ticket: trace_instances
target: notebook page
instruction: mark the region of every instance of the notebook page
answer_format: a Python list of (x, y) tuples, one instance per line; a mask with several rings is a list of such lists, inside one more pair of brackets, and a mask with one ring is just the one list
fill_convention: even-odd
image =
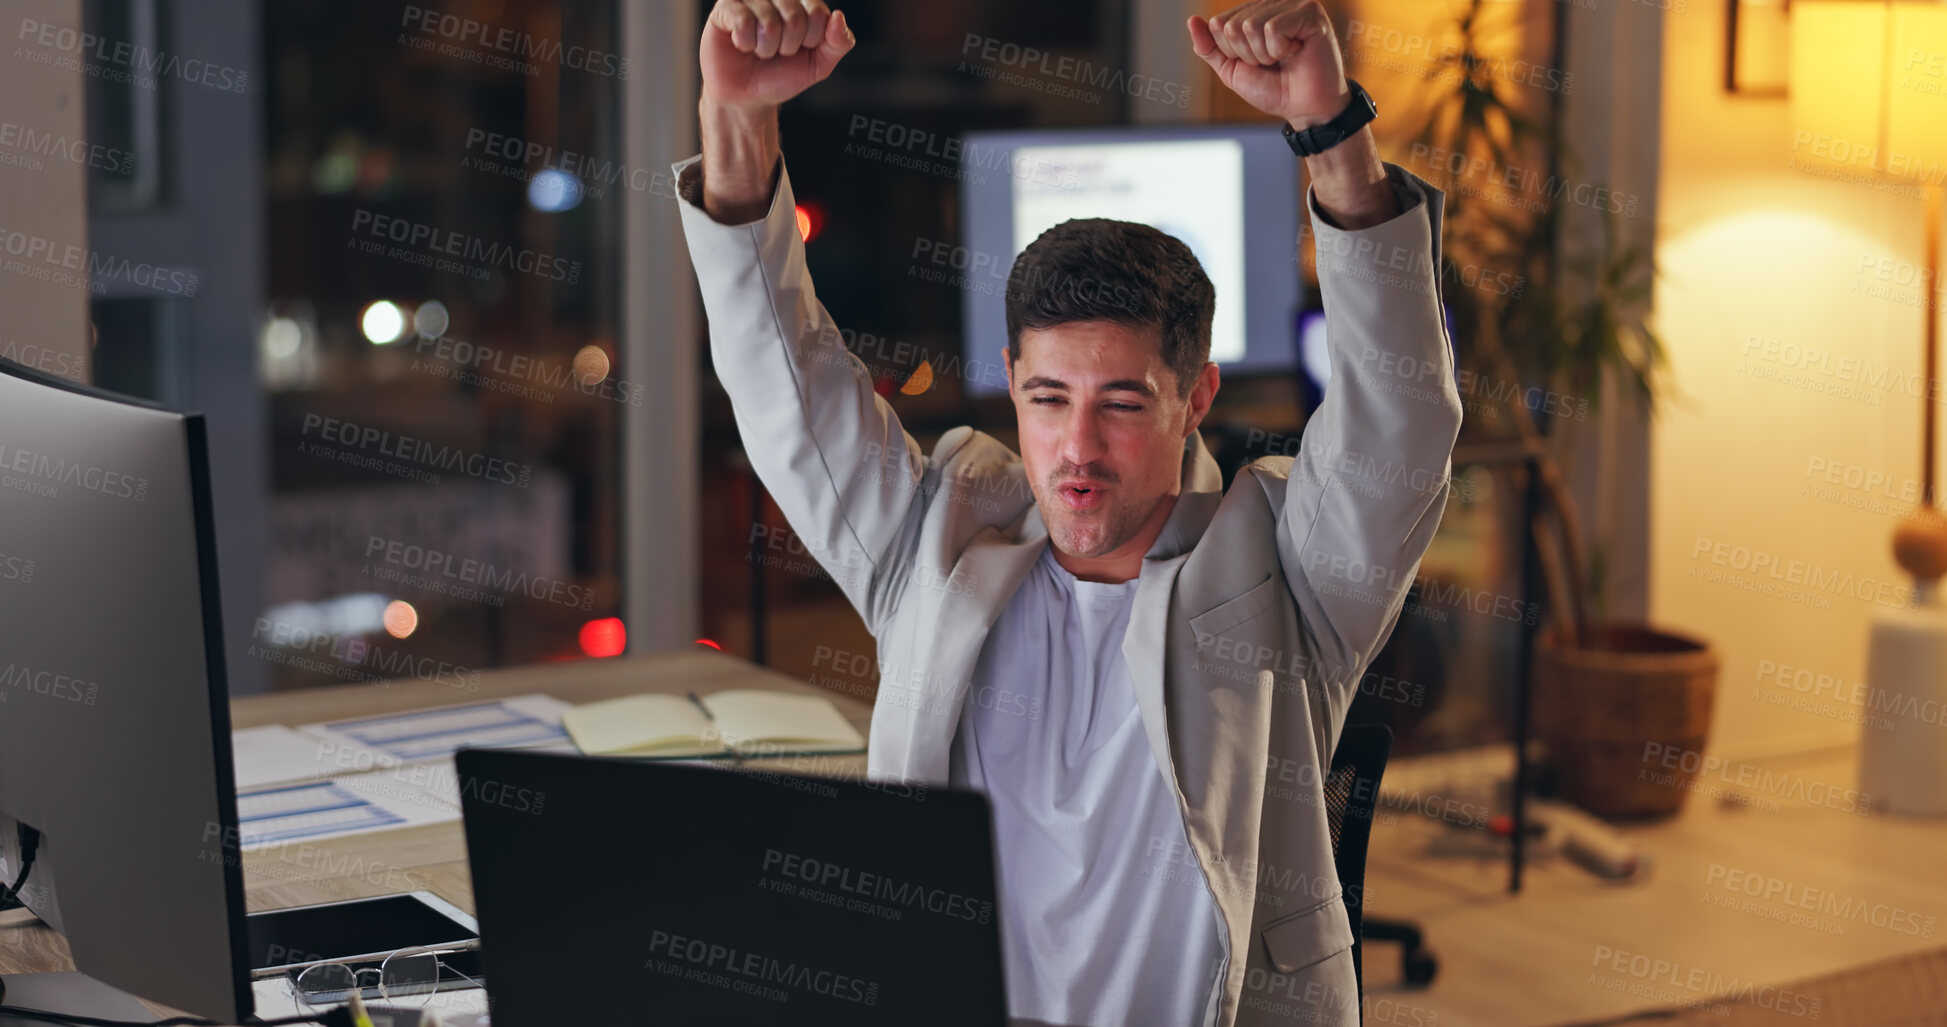
[(575, 707), (563, 713), (563, 725), (584, 754), (717, 752), (721, 748), (710, 739), (711, 722), (702, 710), (686, 697), (660, 694), (647, 694), (600, 701)]
[(760, 755), (769, 747), (798, 751), (839, 751), (865, 748), (866, 741), (829, 699), (819, 696), (760, 690), (729, 690), (702, 697), (716, 718), (716, 726), (729, 747)]

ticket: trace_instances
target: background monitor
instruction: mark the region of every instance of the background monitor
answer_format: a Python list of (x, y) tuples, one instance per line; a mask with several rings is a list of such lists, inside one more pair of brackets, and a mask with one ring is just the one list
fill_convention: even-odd
[[(967, 278), (963, 347), (968, 360), (997, 363), (1006, 341), (1005, 292), (1013, 261), (1042, 231), (1070, 218), (1103, 217), (1149, 224), (1187, 244), (1212, 281), (1216, 295), (1210, 358), (1232, 372), (1288, 372), (1296, 365), (1293, 320), (1305, 294), (1298, 260), (1300, 168), (1276, 124), (1177, 128), (1146, 127), (965, 134), (960, 149), (963, 257), (952, 270)], [(1005, 394), (1005, 373), (967, 376), (969, 392), (976, 397)]]
[(26, 906), (65, 936), (79, 974), (7, 976), (7, 1003), (84, 1014), (131, 994), (225, 1023), (237, 1023), (252, 1007), (204, 419), (100, 391), (0, 359), (0, 701), (0, 871), (12, 885), (21, 865), (18, 824), (41, 835), (21, 897)]

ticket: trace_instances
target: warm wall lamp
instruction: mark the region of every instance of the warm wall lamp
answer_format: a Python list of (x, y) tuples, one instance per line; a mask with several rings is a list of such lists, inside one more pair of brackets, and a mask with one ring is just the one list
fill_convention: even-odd
[[(1947, 698), (1947, 607), (1935, 593), (1935, 582), (1947, 572), (1947, 520), (1939, 511), (1935, 468), (1938, 407), (1947, 397), (1939, 382), (1939, 316), (1945, 291), (1939, 275), (1943, 179), (1947, 179), (1947, 4), (1933, 0), (1792, 0), (1790, 88), (1794, 160), (1828, 160), (1856, 172), (1919, 185), (1925, 196), (1924, 254), (1917, 283), (1923, 330), (1921, 499), (1914, 513), (1895, 530), (1894, 559), (1914, 578), (1915, 607), (1878, 611), (1872, 625), (1867, 678), (1868, 704), (1884, 708), (1887, 701)], [(1929, 725), (1894, 723), (1892, 731), (1870, 732), (1860, 748), (1860, 790), (1876, 796), (1877, 808), (1903, 813), (1947, 814), (1947, 746), (1939, 745)]]
[[(1947, 4), (1933, 0), (1797, 0), (1792, 4), (1791, 105), (1794, 159), (1827, 161), (1857, 172), (1908, 182), (1923, 188), (1926, 198), (1925, 248), (1921, 289), (1925, 326), (1925, 379), (1930, 383), (1938, 377), (1939, 252), (1943, 179), (1947, 179)], [(1923, 464), (1924, 506), (1936, 506), (1934, 445), (1937, 397), (1930, 394), (1924, 408)]]

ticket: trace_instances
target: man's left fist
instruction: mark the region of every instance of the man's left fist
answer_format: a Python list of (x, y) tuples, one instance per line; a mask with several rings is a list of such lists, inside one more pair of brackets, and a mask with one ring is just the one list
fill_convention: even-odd
[(1319, 0), (1251, 0), (1208, 19), (1192, 15), (1187, 22), (1193, 47), (1226, 86), (1262, 112), (1282, 118), (1299, 131), (1330, 120), (1346, 107), (1350, 95), (1343, 69), (1341, 53), (1328, 16)]

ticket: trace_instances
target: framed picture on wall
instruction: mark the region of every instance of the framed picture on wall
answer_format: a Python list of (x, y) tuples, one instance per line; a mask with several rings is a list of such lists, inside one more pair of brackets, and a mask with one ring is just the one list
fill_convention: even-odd
[(1754, 97), (1785, 97), (1788, 91), (1790, 0), (1727, 0), (1725, 88), (1728, 93)]

